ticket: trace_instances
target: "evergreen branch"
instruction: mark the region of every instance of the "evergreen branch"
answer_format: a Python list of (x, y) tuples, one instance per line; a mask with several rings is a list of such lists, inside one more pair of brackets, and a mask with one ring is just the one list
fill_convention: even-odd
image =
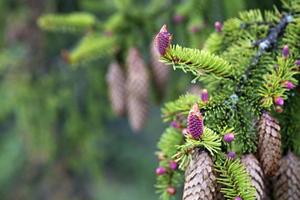
[(197, 102), (200, 102), (200, 97), (195, 95), (190, 94), (186, 94), (186, 95), (181, 96), (176, 100), (172, 102), (166, 103), (164, 107), (162, 109), (162, 114), (164, 121), (171, 121), (175, 119), (178, 114), (180, 114), (187, 115), (192, 105)]
[(227, 159), (224, 161), (217, 161), (215, 167), (216, 167), (216, 171), (219, 173), (219, 177), (217, 179), (218, 183), (222, 186), (221, 191), (224, 195), (225, 197), (229, 199), (233, 199), (238, 196), (239, 196), (244, 200), (255, 200), (255, 188), (252, 186), (251, 179), (242, 163), (238, 159), (234, 160), (231, 160)]
[(96, 17), (93, 15), (88, 13), (78, 12), (77, 13), (67, 14), (48, 14), (43, 16), (38, 19), (38, 23), (39, 27), (45, 30), (59, 32), (86, 32), (86, 31), (91, 29), (96, 25), (97, 21)]
[(221, 137), (209, 128), (205, 127), (203, 135), (201, 136), (200, 140), (195, 140), (194, 138), (188, 137), (186, 138), (186, 142), (183, 144), (178, 146), (177, 149), (177, 153), (173, 155), (173, 157), (179, 165), (179, 169), (185, 170), (191, 159), (191, 151), (192, 151), (196, 148), (203, 148), (210, 152), (211, 155), (215, 155), (219, 153), (221, 150)]
[(108, 37), (98, 34), (92, 33), (87, 35), (79, 42), (79, 43), (69, 54), (67, 59), (69, 63), (74, 64), (82, 63), (88, 61), (96, 59), (104, 55), (110, 54), (115, 50), (114, 45), (116, 42), (116, 38), (114, 37)]
[(177, 145), (180, 145), (183, 141), (183, 137), (182, 133), (177, 130), (177, 129), (170, 127), (165, 130), (165, 131), (162, 135), (157, 145), (159, 150), (163, 152), (164, 155), (170, 158), (171, 157), (176, 153), (177, 149)]
[(265, 78), (264, 85), (259, 88), (259, 95), (261, 96), (262, 100), (262, 107), (267, 108), (268, 110), (273, 103), (273, 99), (276, 97), (281, 97), (285, 99), (287, 98), (286, 91), (287, 93), (288, 89), (282, 86), (285, 81), (289, 81), (291, 82), (295, 85), (297, 85), (297, 80), (293, 77), (297, 74), (299, 74), (300, 73), (295, 70), (297, 70), (297, 66), (295, 66), (294, 61), (291, 59), (287, 59), (279, 56), (277, 64), (278, 62), (277, 67), (272, 70), (271, 73), (266, 75)]
[(200, 78), (201, 75), (205, 73), (209, 73), (213, 74), (218, 77), (233, 78), (234, 73), (230, 64), (226, 61), (221, 58), (206, 51), (202, 50), (186, 48), (182, 47), (178, 45), (172, 45), (168, 50), (166, 54), (162, 57), (162, 61), (168, 64), (172, 64), (175, 69), (181, 69), (185, 72), (190, 72), (196, 76), (195, 80)]

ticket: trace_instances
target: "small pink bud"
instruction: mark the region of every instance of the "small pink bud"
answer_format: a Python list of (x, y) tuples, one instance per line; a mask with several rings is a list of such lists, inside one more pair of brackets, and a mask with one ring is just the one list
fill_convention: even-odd
[(165, 26), (164, 24), (160, 30), (160, 32), (156, 35), (155, 40), (155, 44), (158, 51), (161, 56), (164, 56), (166, 54), (167, 50), (169, 47), (171, 43), (172, 37), (172, 35), (168, 32), (166, 24)]
[(170, 124), (173, 128), (180, 129), (181, 127), (180, 123), (175, 120), (170, 123)]
[(281, 106), (277, 106), (276, 105), (275, 110), (277, 113), (282, 113), (283, 112), (283, 108)]
[(300, 66), (300, 60), (296, 60), (295, 64), (298, 66)]
[(242, 198), (238, 196), (233, 199), (235, 200), (242, 200)]
[(216, 21), (214, 25), (215, 27), (215, 31), (217, 32), (221, 32), (222, 31), (222, 27), (223, 27), (222, 23), (218, 21)]
[(190, 32), (192, 33), (196, 33), (200, 31), (200, 27), (195, 25), (193, 25), (192, 27), (191, 25)]
[(223, 136), (225, 137), (223, 137), (225, 142), (230, 143), (235, 139), (235, 135), (232, 133), (228, 133)]
[(187, 129), (189, 134), (195, 139), (199, 139), (202, 134), (203, 134), (204, 128), (203, 119), (202, 114), (201, 114), (197, 103), (195, 103), (189, 113), (187, 121)]
[(203, 89), (201, 95), (201, 99), (203, 102), (207, 102), (209, 99), (209, 97), (207, 89)]
[(282, 50), (282, 54), (285, 58), (288, 57), (289, 53), (289, 49), (288, 45), (284, 45), (283, 49)]
[(232, 151), (231, 151), (227, 153), (227, 157), (230, 159), (235, 159), (236, 155), (236, 153)]
[(173, 16), (173, 20), (175, 24), (179, 24), (180, 23), (184, 20), (184, 16), (180, 15), (181, 14), (177, 14)]
[(173, 187), (169, 186), (167, 189), (167, 193), (170, 195), (172, 195), (172, 196), (176, 194), (176, 189)]
[(281, 97), (275, 97), (274, 100), (275, 104), (279, 106), (283, 106), (284, 104), (284, 99)]
[(173, 161), (170, 161), (169, 164), (170, 169), (175, 170), (177, 170), (178, 166), (177, 162)]
[(290, 81), (285, 81), (284, 83), (284, 87), (289, 90), (293, 89), (294, 87), (295, 89), (295, 85)]
[(164, 167), (160, 166), (161, 167), (156, 168), (156, 174), (158, 175), (162, 175), (166, 173), (166, 169)]

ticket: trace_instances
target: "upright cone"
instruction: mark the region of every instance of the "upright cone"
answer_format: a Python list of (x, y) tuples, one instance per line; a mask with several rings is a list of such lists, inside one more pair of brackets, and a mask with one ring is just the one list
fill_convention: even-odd
[(216, 196), (217, 184), (215, 175), (213, 171), (213, 163), (212, 159), (207, 152), (203, 151), (193, 151), (192, 159), (186, 171), (185, 176), (185, 183), (184, 187), (183, 200), (215, 200)]
[(263, 172), (258, 161), (254, 155), (250, 154), (246, 155), (241, 158), (241, 162), (242, 162), (251, 178), (252, 185), (255, 187), (256, 191), (256, 200), (263, 200), (265, 195), (265, 191), (264, 178)]
[(280, 127), (278, 121), (272, 117), (269, 113), (265, 112), (266, 113), (263, 113), (258, 123), (258, 135), (259, 139), (258, 146), (258, 154), (261, 165), (266, 176), (274, 176), (278, 170), (281, 157), (281, 142)]
[(151, 66), (153, 73), (155, 83), (159, 93), (162, 95), (165, 91), (169, 77), (170, 71), (170, 67), (159, 61), (160, 59), (160, 55), (158, 51), (156, 46), (155, 46), (154, 42), (152, 42), (150, 51), (151, 55)]
[(108, 89), (110, 99), (113, 111), (119, 116), (125, 114), (126, 108), (126, 104), (125, 81), (125, 77), (120, 65), (116, 62), (112, 62), (109, 66), (109, 67), (106, 78), (107, 79)]
[(299, 200), (300, 198), (300, 159), (296, 155), (291, 152), (288, 153), (288, 154), (281, 159), (280, 168), (275, 179), (274, 187), (275, 197), (276, 200)]
[(133, 130), (137, 131), (141, 130), (144, 124), (147, 119), (148, 112), (149, 96), (149, 77), (147, 69), (145, 64), (137, 48), (130, 48), (127, 59), (128, 73), (126, 84), (127, 92), (127, 105), (129, 121)]

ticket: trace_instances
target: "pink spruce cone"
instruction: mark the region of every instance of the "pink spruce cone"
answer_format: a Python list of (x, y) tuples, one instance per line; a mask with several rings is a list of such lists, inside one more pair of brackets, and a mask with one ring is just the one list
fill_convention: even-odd
[(209, 95), (207, 89), (203, 89), (201, 95), (201, 100), (206, 103), (209, 99)]
[(221, 32), (222, 31), (222, 27), (223, 27), (222, 23), (218, 21), (216, 21), (214, 25), (215, 27), (216, 32)]
[(194, 139), (199, 139), (202, 134), (203, 134), (204, 130), (203, 118), (202, 114), (201, 114), (197, 103), (195, 103), (189, 113), (187, 121), (188, 122), (187, 126), (188, 132)]
[(232, 142), (235, 138), (235, 135), (232, 133), (228, 133), (224, 135), (224, 141), (228, 143)]
[(157, 35), (156, 34), (155, 40), (155, 44), (158, 51), (161, 56), (164, 56), (171, 43), (172, 37), (172, 35), (168, 32), (166, 24), (165, 26), (164, 24)]
[(156, 174), (158, 175), (162, 175), (166, 173), (166, 169), (164, 167), (160, 166), (161, 167), (156, 168)]
[(286, 89), (290, 90), (295, 88), (295, 85), (290, 81), (285, 81), (283, 84)]
[(282, 54), (285, 58), (288, 57), (289, 53), (289, 49), (288, 45), (284, 45), (283, 49), (282, 50)]
[(284, 104), (284, 99), (281, 97), (275, 97), (274, 100), (275, 104), (279, 106), (283, 106)]

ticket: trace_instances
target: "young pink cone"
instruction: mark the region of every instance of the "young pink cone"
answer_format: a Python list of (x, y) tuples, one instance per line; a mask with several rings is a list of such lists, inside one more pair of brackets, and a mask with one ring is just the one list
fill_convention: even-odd
[(235, 135), (232, 133), (228, 133), (223, 136), (225, 137), (223, 137), (225, 142), (230, 143), (235, 139)]
[(201, 99), (205, 104), (209, 99), (209, 95), (207, 89), (203, 89), (201, 95)]
[(172, 37), (172, 35), (168, 32), (166, 24), (165, 26), (164, 24), (157, 35), (156, 34), (155, 41), (155, 45), (160, 55), (163, 56), (166, 54), (167, 50), (169, 47), (171, 43)]
[(164, 167), (160, 166), (161, 167), (156, 168), (156, 174), (158, 175), (162, 175), (166, 173), (166, 169)]
[(274, 103), (279, 106), (283, 106), (284, 104), (284, 99), (281, 97), (275, 97), (274, 99)]
[(187, 129), (189, 134), (195, 139), (199, 139), (200, 137), (203, 133), (204, 129), (203, 118), (202, 114), (201, 114), (197, 103), (195, 103), (189, 113), (187, 121)]
[(291, 81), (285, 81), (283, 84), (286, 89), (290, 90), (296, 87), (295, 86)]

